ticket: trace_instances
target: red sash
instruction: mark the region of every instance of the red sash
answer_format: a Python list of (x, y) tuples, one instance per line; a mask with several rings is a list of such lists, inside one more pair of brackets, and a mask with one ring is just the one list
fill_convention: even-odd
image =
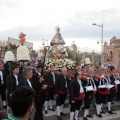
[(98, 89), (97, 92), (101, 94), (107, 95), (109, 92), (107, 88), (106, 87), (106, 91), (102, 91)]
[(50, 88), (54, 88), (54, 84), (50, 84), (49, 87)]
[(58, 90), (58, 94), (67, 94), (67, 88), (64, 90)]
[(114, 90), (115, 92), (116, 88), (115, 86), (113, 87), (109, 90)]
[(79, 100), (83, 99), (84, 95), (84, 91), (83, 93), (79, 93), (79, 96), (78, 97), (74, 97), (74, 99)]

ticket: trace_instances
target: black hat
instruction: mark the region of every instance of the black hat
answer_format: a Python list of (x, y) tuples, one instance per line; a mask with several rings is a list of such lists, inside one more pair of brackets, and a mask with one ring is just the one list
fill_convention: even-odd
[(45, 65), (42, 64), (39, 64), (38, 63), (37, 68), (41, 68)]

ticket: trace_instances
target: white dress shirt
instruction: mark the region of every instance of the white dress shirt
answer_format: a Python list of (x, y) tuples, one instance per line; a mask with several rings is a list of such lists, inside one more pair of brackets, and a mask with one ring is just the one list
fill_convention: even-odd
[(33, 88), (32, 87), (31, 83), (27, 78), (27, 81), (29, 85), (29, 87)]
[(3, 84), (3, 75), (2, 71), (0, 71), (0, 75), (2, 84)]
[(37, 72), (40, 77), (41, 75), (41, 73)]
[(77, 80), (80, 86), (80, 93), (83, 93), (84, 91), (81, 80)]
[(64, 77), (66, 81), (66, 89), (68, 87), (67, 84), (66, 76), (64, 76)]
[(53, 72), (51, 72), (53, 76), (53, 81), (55, 85), (55, 76)]
[(16, 85), (18, 85), (18, 75), (14, 75), (14, 76), (16, 79)]

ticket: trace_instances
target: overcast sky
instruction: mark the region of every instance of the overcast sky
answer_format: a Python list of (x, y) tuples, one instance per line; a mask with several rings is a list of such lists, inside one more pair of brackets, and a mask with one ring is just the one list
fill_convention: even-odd
[(9, 36), (10, 37), (14, 38), (18, 38), (20, 32), (22, 32), (26, 34), (26, 40), (34, 43), (34, 49), (38, 50), (42, 44), (42, 39), (48, 39), (50, 43), (51, 40), (54, 36), (56, 32), (54, 27), (59, 26), (61, 29), (61, 33), (66, 43), (66, 45), (70, 45), (74, 40), (81, 51), (86, 51), (86, 50), (90, 52), (94, 50), (97, 52), (101, 49), (97, 42), (101, 40), (101, 28), (97, 26), (93, 26), (92, 24), (95, 23), (99, 25), (105, 25), (103, 26), (104, 32), (104, 41), (109, 41), (114, 36), (115, 36), (120, 39), (120, 0), (0, 0), (0, 40), (7, 40)]

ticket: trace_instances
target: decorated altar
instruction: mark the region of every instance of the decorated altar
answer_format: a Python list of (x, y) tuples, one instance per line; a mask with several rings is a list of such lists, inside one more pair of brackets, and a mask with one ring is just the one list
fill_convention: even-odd
[[(58, 27), (54, 28), (56, 29), (56, 33), (52, 40), (51, 39), (50, 46), (46, 46), (47, 48), (46, 54), (43, 53), (45, 53), (45, 48), (44, 50), (40, 50), (40, 51), (39, 55), (43, 58), (45, 59), (45, 66), (48, 70), (50, 66), (51, 65), (55, 65), (55, 69), (58, 70), (59, 70), (64, 66), (65, 66), (70, 70), (75, 68), (74, 60), (73, 62), (72, 60), (67, 58), (68, 56), (68, 54), (65, 45), (64, 47), (65, 43), (64, 39), (63, 39), (61, 34), (60, 32), (60, 28)], [(45, 55), (45, 57), (43, 56)]]

